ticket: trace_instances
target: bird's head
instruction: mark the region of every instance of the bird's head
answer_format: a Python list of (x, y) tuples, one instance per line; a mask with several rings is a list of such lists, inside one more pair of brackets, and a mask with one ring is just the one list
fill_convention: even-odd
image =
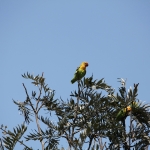
[(81, 64), (87, 67), (88, 65), (88, 63), (86, 62), (84, 62)]
[(129, 112), (131, 111), (131, 107), (129, 106), (126, 108), (128, 113)]

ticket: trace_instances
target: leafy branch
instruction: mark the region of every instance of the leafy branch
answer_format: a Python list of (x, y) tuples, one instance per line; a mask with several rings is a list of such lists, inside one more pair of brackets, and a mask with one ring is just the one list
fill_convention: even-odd
[(24, 133), (26, 132), (27, 128), (26, 126), (22, 124), (21, 126), (17, 125), (19, 126), (15, 128), (13, 128), (13, 132), (12, 132), (8, 130), (7, 132), (6, 128), (8, 127), (3, 127), (3, 125), (1, 125), (0, 129), (4, 132), (2, 133), (6, 136), (3, 136), (3, 140), (5, 148), (10, 149), (8, 150), (13, 150), (17, 142), (18, 142), (26, 148), (26, 150), (32, 150), (32, 148), (30, 148), (26, 145), (23, 143), (24, 142), (20, 140)]

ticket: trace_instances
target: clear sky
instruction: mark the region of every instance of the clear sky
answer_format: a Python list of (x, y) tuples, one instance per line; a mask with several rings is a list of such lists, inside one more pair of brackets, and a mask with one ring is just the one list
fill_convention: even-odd
[[(59, 1), (50, 0), (38, 1), (40, 0), (25, 1), (15, 0), (11, 1), (5, 0), (0, 0), (0, 53), (1, 51), (0, 66), (1, 70), (0, 77), (1, 81), (0, 88), (1, 93), (0, 96), (0, 124), (7, 125), (10, 130), (17, 125), (22, 123), (23, 119), (19, 114), (16, 105), (14, 105), (12, 99), (23, 101), (26, 97), (22, 84), (23, 82), (31, 93), (32, 87), (29, 81), (22, 78), (21, 74), (28, 72), (35, 74), (33, 75), (41, 74), (43, 71), (47, 82), (51, 88), (56, 90), (56, 94), (55, 98), (69, 99), (70, 91), (77, 89), (77, 84), (72, 85), (70, 81), (76, 69), (82, 61), (87, 61), (89, 65), (86, 76), (88, 77), (93, 74), (95, 79), (100, 79), (104, 77), (106, 82), (111, 85), (116, 89), (120, 86), (117, 80), (118, 77), (127, 78), (127, 87), (133, 86), (134, 83), (139, 83), (139, 94), (138, 98), (149, 103), (150, 101), (149, 93), (150, 77), (150, 0), (140, 1), (141, 0), (126, 1), (109, 1), (101, 1), (97, 0), (93, 1), (86, 0), (76, 1), (63, 0)], [(16, 149), (20, 148), (19, 144)], [(2, 135), (0, 132), (0, 138)]]

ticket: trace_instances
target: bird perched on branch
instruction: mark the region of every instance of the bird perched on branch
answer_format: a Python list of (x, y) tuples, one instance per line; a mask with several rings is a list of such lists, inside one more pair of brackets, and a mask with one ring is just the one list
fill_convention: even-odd
[(78, 67), (74, 75), (74, 77), (71, 81), (72, 84), (76, 82), (78, 80), (80, 80), (85, 76), (86, 72), (86, 68), (88, 65), (88, 63), (86, 62), (82, 62), (80, 66), (81, 67)]
[(131, 107), (130, 106), (126, 106), (128, 107), (121, 109), (118, 113), (116, 117), (117, 120), (119, 121), (127, 117), (129, 112), (131, 111)]

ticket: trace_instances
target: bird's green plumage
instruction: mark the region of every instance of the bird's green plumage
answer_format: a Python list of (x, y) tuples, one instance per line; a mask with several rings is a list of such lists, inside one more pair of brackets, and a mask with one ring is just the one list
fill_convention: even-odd
[(86, 70), (81, 70), (78, 68), (75, 73), (74, 76), (74, 77), (71, 81), (72, 84), (78, 80), (80, 80), (85, 76), (86, 72)]
[(116, 117), (117, 120), (119, 121), (123, 119), (126, 115), (126, 108), (123, 108), (123, 109), (119, 111)]

